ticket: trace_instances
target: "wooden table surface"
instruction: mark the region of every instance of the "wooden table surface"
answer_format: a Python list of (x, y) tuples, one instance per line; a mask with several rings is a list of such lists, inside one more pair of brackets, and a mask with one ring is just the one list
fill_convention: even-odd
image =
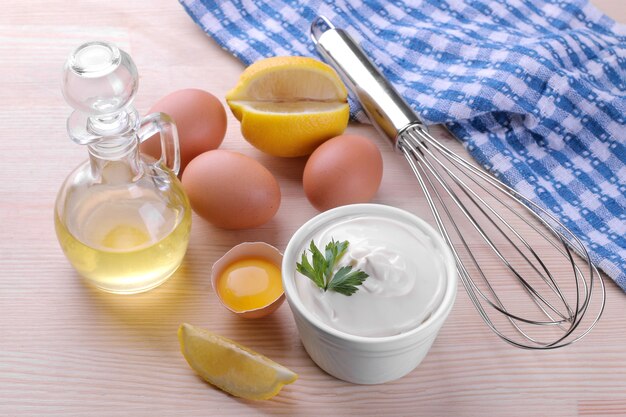
[[(452, 312), (424, 362), (406, 377), (384, 385), (360, 386), (339, 381), (319, 370), (304, 351), (287, 304), (272, 316), (256, 321), (240, 320), (219, 305), (208, 281), (211, 264), (233, 245), (245, 241), (265, 241), (283, 250), (294, 230), (317, 213), (305, 199), (300, 181), (305, 159), (278, 159), (261, 154), (241, 138), (238, 123), (229, 111), (227, 135), (222, 147), (246, 153), (270, 168), (279, 180), (284, 200), (274, 220), (254, 230), (223, 231), (194, 216), (190, 246), (184, 264), (171, 281), (148, 293), (132, 296), (111, 295), (90, 288), (69, 266), (56, 240), (52, 218), (54, 197), (66, 175), (86, 157), (86, 149), (69, 141), (64, 126), (70, 111), (60, 93), (61, 66), (72, 49), (83, 41), (101, 39), (114, 42), (134, 56), (141, 78), (136, 106), (143, 113), (162, 95), (180, 88), (193, 87), (205, 89), (221, 98), (236, 82), (243, 66), (209, 39), (173, 0), (117, 1), (51, 1), (4, 2), (0, 16), (0, 250), (0, 416), (139, 416), (346, 415), (521, 416), (626, 415), (626, 322), (622, 315), (626, 305), (626, 295), (607, 278), (607, 307), (600, 324), (580, 343), (551, 352), (523, 351), (500, 342), (482, 323), (462, 288)], [(176, 330), (181, 321), (202, 326), (236, 340), (295, 370), (301, 377), (271, 401), (253, 402), (233, 398), (201, 381), (187, 365), (179, 351)], [(371, 127), (351, 126), (348, 131), (362, 133), (376, 142), (383, 151), (385, 170), (382, 185), (374, 201), (425, 214), (428, 208), (406, 163)], [(595, 3), (619, 21), (626, 21), (626, 9), (610, 0)], [(463, 152), (452, 138), (445, 142)]]

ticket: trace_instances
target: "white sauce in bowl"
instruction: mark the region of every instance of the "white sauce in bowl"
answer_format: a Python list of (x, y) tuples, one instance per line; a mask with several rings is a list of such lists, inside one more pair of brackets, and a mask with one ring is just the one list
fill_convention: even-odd
[[(427, 234), (415, 226), (382, 216), (364, 215), (343, 218), (318, 230), (312, 237), (316, 245), (323, 253), (325, 245), (333, 239), (337, 241), (348, 240), (349, 246), (338, 267), (349, 264), (366, 272), (369, 276), (351, 297), (332, 291), (323, 291), (304, 275), (295, 271), (295, 283), (298, 294), (304, 306), (323, 323), (339, 331), (358, 336), (377, 337), (397, 335), (419, 327), (440, 304), (446, 289), (446, 271), (443, 257)], [(310, 238), (298, 252), (298, 258), (309, 247)]]

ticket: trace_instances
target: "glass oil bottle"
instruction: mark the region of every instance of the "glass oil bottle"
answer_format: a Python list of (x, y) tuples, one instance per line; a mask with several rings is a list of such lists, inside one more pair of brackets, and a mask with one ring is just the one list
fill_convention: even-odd
[[(135, 293), (149, 290), (161, 284), (174, 273), (182, 262), (188, 245), (191, 223), (191, 211), (188, 199), (177, 177), (180, 163), (180, 155), (176, 128), (171, 118), (163, 113), (156, 113), (141, 119), (132, 103), (138, 87), (138, 76), (136, 67), (128, 54), (111, 44), (103, 42), (91, 42), (80, 46), (69, 57), (64, 67), (62, 91), (66, 100), (75, 110), (67, 120), (68, 134), (74, 142), (87, 146), (89, 158), (69, 175), (58, 193), (54, 214), (57, 237), (66, 256), (77, 272), (101, 290), (117, 293)], [(140, 154), (138, 144), (156, 134), (160, 134), (162, 153), (160, 160), (156, 161)]]

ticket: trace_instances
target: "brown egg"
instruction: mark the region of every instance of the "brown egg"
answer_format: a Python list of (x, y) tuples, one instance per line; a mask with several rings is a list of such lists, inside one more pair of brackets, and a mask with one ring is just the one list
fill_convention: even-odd
[(331, 139), (319, 146), (311, 155), (306, 164), (303, 175), (303, 184), (305, 193), (308, 199), (314, 207), (321, 211), (343, 205), (368, 202), (376, 193), (382, 180), (383, 166), (382, 157), (376, 145), (368, 139), (359, 135), (344, 134)]
[[(180, 174), (192, 159), (201, 153), (218, 148), (224, 139), (227, 124), (226, 113), (224, 108), (218, 99), (213, 95), (205, 91), (197, 89), (182, 89), (174, 92), (162, 98), (150, 109), (148, 113), (163, 112), (172, 117), (176, 123), (179, 137), (181, 160)], [(149, 139), (141, 145), (141, 151), (156, 158), (161, 156), (161, 147), (159, 138), (155, 136)]]
[(265, 167), (255, 160), (240, 153), (224, 150), (214, 150), (203, 153), (190, 162), (182, 176), (182, 184), (190, 200), (191, 206), (197, 214), (216, 226), (227, 229), (243, 229), (256, 227), (265, 223), (272, 218), (279, 208), (281, 197), (280, 189), (277, 180)]

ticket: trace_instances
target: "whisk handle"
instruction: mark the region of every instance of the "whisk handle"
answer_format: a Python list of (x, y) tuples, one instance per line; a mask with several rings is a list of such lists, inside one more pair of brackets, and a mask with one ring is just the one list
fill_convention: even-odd
[(329, 20), (323, 16), (319, 16), (311, 23), (311, 38), (320, 54), (339, 74), (348, 87), (358, 98), (369, 118), (383, 136), (389, 139), (397, 149), (400, 134), (410, 126), (421, 125), (425, 128), (417, 115), (374, 65), (359, 46), (348, 33), (341, 29), (335, 28)]

